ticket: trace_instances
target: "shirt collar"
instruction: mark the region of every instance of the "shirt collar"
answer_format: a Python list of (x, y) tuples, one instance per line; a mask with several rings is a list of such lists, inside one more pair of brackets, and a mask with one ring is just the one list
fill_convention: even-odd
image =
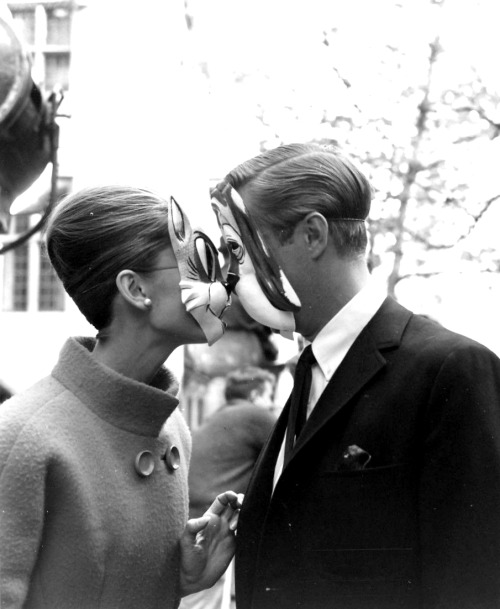
[(312, 349), (319, 366), (328, 382), (356, 339), (380, 307), (386, 297), (386, 291), (371, 277), (368, 283), (325, 325), (312, 342)]

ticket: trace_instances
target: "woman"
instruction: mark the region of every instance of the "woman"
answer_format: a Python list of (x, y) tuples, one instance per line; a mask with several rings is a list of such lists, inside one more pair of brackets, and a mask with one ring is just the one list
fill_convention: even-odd
[(45, 232), (48, 255), (68, 294), (98, 333), (96, 338), (69, 338), (51, 375), (4, 403), (0, 415), (0, 604), (2, 608), (129, 608), (177, 607), (180, 597), (213, 585), (231, 559), (240, 498), (231, 492), (220, 494), (202, 518), (186, 522), (188, 501), (187, 478), (191, 446), (190, 434), (178, 407), (177, 381), (162, 365), (175, 348), (185, 343), (213, 342), (224, 332), (221, 317), (229, 299), (218, 272), (215, 248), (203, 233), (193, 232), (176, 201), (166, 201), (145, 190), (122, 187), (105, 187), (84, 190), (66, 198), (52, 213)]

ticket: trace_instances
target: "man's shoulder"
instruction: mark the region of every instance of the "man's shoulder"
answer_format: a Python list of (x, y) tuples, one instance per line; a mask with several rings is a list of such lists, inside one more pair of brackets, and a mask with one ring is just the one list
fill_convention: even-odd
[(372, 320), (371, 325), (375, 326), (382, 336), (384, 332), (380, 332), (381, 327), (386, 329), (399, 327), (401, 332), (401, 338), (403, 342), (410, 342), (419, 347), (430, 345), (435, 350), (441, 349), (446, 350), (462, 349), (492, 353), (487, 347), (474, 339), (449, 328), (438, 320), (427, 314), (414, 312), (392, 298), (388, 297)]
[(459, 350), (463, 350), (475, 352), (482, 352), (491, 354), (496, 357), (494, 353), (486, 346), (473, 338), (451, 329), (442, 324), (438, 321), (422, 314), (413, 314), (409, 321), (408, 329), (414, 338), (420, 337), (420, 340), (434, 344), (434, 347), (452, 351)]

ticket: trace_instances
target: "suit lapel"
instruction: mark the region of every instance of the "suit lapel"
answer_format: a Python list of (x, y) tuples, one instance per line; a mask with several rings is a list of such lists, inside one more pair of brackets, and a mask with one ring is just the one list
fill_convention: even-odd
[(376, 348), (370, 336), (366, 336), (361, 340), (357, 341), (353, 346), (335, 373), (323, 392), (313, 410), (302, 433), (299, 438), (292, 454), (292, 460), (300, 453), (301, 449), (311, 441), (317, 432), (348, 403), (379, 370), (385, 366), (385, 359)]
[(285, 435), (290, 407), (290, 400), (288, 400), (266, 444), (262, 450), (254, 468), (253, 474), (248, 486), (239, 519), (236, 552), (236, 585), (242, 608), (250, 607), (251, 603), (257, 559), (265, 523), (273, 490), (273, 485), (276, 463)]
[(323, 392), (313, 410), (302, 433), (297, 442), (289, 464), (293, 463), (303, 448), (312, 440), (319, 430), (347, 404), (387, 363), (382, 353), (385, 349), (397, 347), (400, 343), (403, 332), (412, 314), (389, 296), (384, 302), (379, 310), (358, 337)]

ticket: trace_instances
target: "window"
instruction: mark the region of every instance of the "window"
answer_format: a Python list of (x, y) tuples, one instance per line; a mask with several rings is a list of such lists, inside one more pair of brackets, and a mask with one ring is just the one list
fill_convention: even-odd
[[(65, 309), (65, 293), (62, 285), (51, 265), (43, 247), (41, 233), (39, 231), (26, 242), (3, 255), (3, 276), (4, 293), (2, 311), (61, 311)], [(38, 221), (38, 216), (26, 216), (20, 215), (13, 218), (11, 223), (10, 232), (19, 235), (23, 234)]]
[(44, 87), (47, 91), (51, 91), (55, 88), (60, 88), (65, 91), (67, 91), (69, 86), (69, 61), (70, 63), (69, 53), (45, 53), (45, 74)]
[(58, 7), (56, 8), (46, 8), (47, 24), (47, 36), (46, 40), (47, 46), (45, 50), (45, 77), (44, 86), (47, 91), (51, 91), (56, 87), (61, 87), (64, 91), (68, 91), (69, 81), (70, 53), (69, 47), (71, 32), (71, 14), (69, 10), (65, 8)]
[[(17, 31), (22, 40), (29, 48), (37, 66), (37, 85), (42, 79), (45, 90), (52, 91), (56, 86), (60, 86), (64, 90), (68, 90), (69, 74), (72, 12), (71, 8), (72, 3), (68, 2), (67, 7), (59, 5), (55, 7), (46, 6), (42, 2), (38, 4), (31, 4), (29, 8), (21, 6), (17, 3), (10, 3), (10, 10), (16, 24)], [(38, 75), (41, 69), (40, 78)]]
[(60, 311), (64, 310), (64, 290), (62, 285), (51, 265), (47, 255), (44, 251), (42, 243), (39, 243), (40, 253), (40, 265), (39, 274), (40, 276), (38, 298), (38, 310), (43, 311)]
[(25, 44), (30, 45), (34, 45), (35, 41), (35, 12), (33, 8), (29, 9), (10, 9), (16, 26), (16, 32)]
[(23, 311), (27, 310), (28, 296), (27, 290), (28, 282), (28, 249), (27, 245), (21, 245), (14, 255), (14, 284), (12, 310), (17, 311)]
[[(3, 310), (8, 311), (26, 311), (28, 308), (28, 289), (29, 259), (28, 242), (8, 252), (4, 256), (4, 284), (6, 288), (4, 294)], [(28, 227), (29, 218), (26, 216), (20, 216), (13, 219), (11, 223), (11, 231), (13, 227), (15, 232), (25, 232)]]
[(68, 46), (70, 44), (71, 24), (71, 14), (69, 10), (65, 8), (46, 8), (47, 20), (47, 44), (52, 45), (64, 45)]

